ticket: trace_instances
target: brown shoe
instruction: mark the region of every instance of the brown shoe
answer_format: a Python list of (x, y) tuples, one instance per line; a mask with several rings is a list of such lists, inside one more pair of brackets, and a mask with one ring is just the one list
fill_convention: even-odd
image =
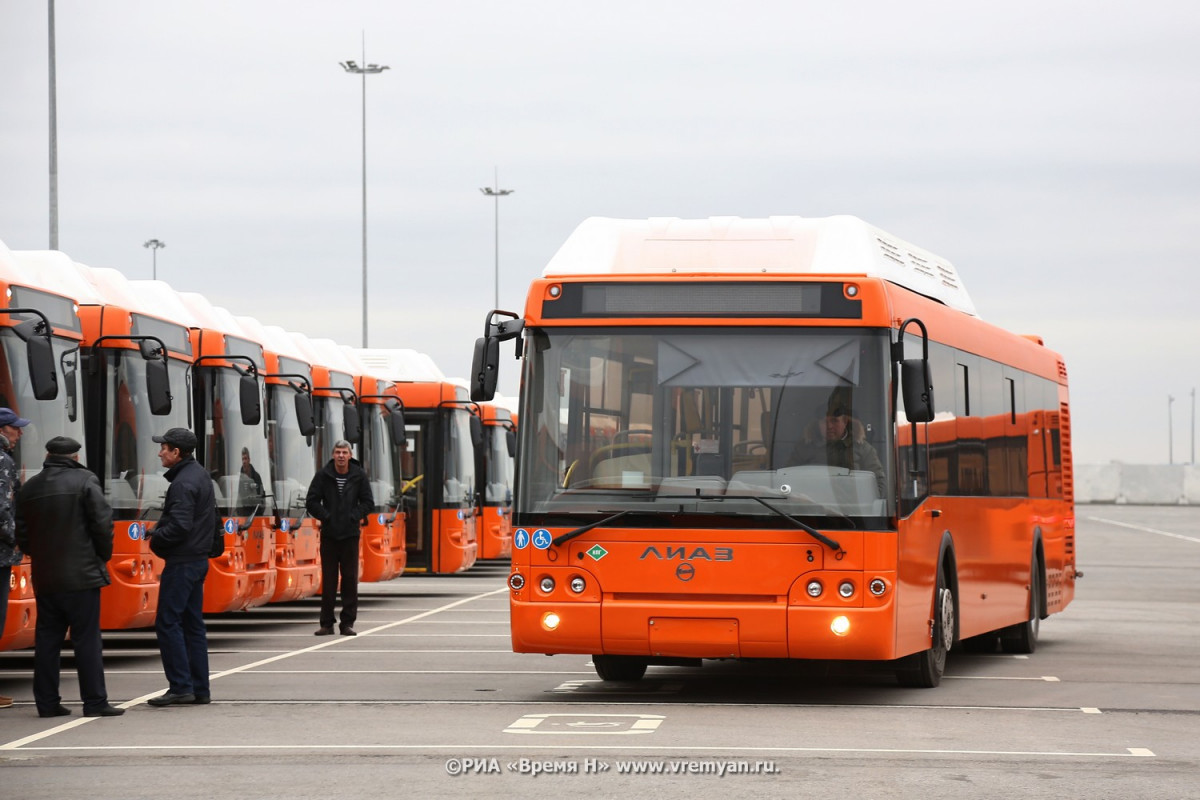
[(334, 631), (333, 630), (332, 626), (320, 626), (314, 633), (314, 635), (319, 636), (325, 636), (332, 635)]
[(13, 699), (10, 697), (0, 695), (0, 708), (7, 708), (13, 706)]
[(356, 636), (357, 634), (355, 630), (350, 626), (346, 625), (342, 625), (339, 629), (341, 635), (346, 636)]

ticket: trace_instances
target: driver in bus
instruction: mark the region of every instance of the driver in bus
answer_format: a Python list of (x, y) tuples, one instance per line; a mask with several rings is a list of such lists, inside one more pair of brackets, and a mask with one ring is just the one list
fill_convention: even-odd
[(866, 430), (861, 422), (850, 415), (845, 405), (839, 402), (829, 404), (824, 416), (807, 427), (804, 440), (798, 442), (792, 453), (791, 462), (795, 466), (812, 465), (823, 465), (872, 472), (875, 476), (880, 498), (886, 496), (883, 464), (873, 446), (866, 441)]

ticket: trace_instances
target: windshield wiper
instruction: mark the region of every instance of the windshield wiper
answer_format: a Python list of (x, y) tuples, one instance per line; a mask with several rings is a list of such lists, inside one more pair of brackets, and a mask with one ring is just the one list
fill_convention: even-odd
[(841, 545), (835, 540), (821, 533), (821, 532), (768, 503), (760, 497), (751, 495), (750, 498), (756, 501), (771, 511), (787, 520), (797, 527), (805, 531), (819, 541), (835, 551), (842, 551)]
[(560, 545), (599, 526), (607, 524), (616, 520), (628, 514), (633, 513), (633, 509), (629, 509), (617, 513), (598, 521), (578, 528), (563, 534), (553, 540), (554, 545)]

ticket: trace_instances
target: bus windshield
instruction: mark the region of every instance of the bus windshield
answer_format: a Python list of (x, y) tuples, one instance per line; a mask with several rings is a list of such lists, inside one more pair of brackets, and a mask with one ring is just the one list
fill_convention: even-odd
[(147, 363), (136, 350), (108, 349), (105, 361), (106, 406), (109, 410), (105, 443), (108, 459), (105, 471), (107, 497), (117, 519), (155, 518), (162, 505), (168, 486), (159, 457), (160, 446), (151, 438), (175, 427), (188, 427), (186, 380), (187, 364), (174, 360), (168, 361), (168, 373), (174, 399), (170, 413), (163, 416), (153, 416), (148, 405), (146, 383)]
[(271, 463), (274, 482), (276, 512), (291, 517), (302, 517), (305, 513), (305, 502), (307, 489), (315, 473), (315, 462), (311, 440), (301, 434), (295, 410), (296, 391), (290, 385), (270, 384), (268, 388), (270, 444), (272, 455)]
[[(15, 449), (14, 455), (22, 482), (40, 472), (46, 455), (45, 443), (56, 436), (65, 435), (83, 443), (84, 439), (80, 384), (80, 348), (78, 343), (56, 337), (51, 340), (59, 382), (59, 397), (53, 402), (36, 401), (26, 365), (25, 345), (9, 327), (0, 330), (0, 404), (31, 420)], [(79, 454), (80, 460), (86, 463), (86, 454), (82, 449)]]
[(485, 425), (484, 429), (486, 456), (485, 460), (486, 478), (484, 502), (490, 505), (510, 505), (512, 500), (513, 468), (513, 459), (508, 450), (508, 429), (498, 425)]
[(884, 331), (844, 328), (737, 329), (688, 328), (554, 329), (531, 330), (524, 383), (529, 422), (523, 420), (518, 505), (523, 514), (642, 512), (730, 515), (721, 525), (773, 526), (790, 524), (783, 516), (878, 519), (891, 516), (894, 496), (892, 426), (888, 424), (888, 337)]
[(363, 466), (367, 470), (375, 503), (374, 510), (392, 512), (398, 503), (397, 484), (400, 471), (399, 448), (392, 442), (388, 432), (388, 418), (391, 412), (381, 404), (365, 404), (363, 408), (363, 432), (361, 449), (363, 453)]
[(474, 502), (475, 480), (474, 451), (471, 438), (470, 427), (471, 413), (461, 408), (453, 408), (446, 411), (449, 423), (445, 426), (443, 500), (444, 507), (470, 506)]

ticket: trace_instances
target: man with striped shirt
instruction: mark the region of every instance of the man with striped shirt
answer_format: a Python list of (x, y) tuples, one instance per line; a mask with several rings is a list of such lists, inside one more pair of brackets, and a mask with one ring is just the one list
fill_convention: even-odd
[(334, 446), (331, 460), (315, 476), (308, 490), (306, 501), (307, 512), (320, 523), (320, 550), (322, 573), (322, 596), (319, 628), (314, 635), (332, 635), (335, 618), (335, 604), (340, 573), (342, 606), (339, 629), (341, 635), (356, 636), (353, 626), (357, 617), (359, 545), (362, 521), (373, 509), (374, 503), (369, 480), (360, 463), (353, 458), (349, 442), (339, 439)]

